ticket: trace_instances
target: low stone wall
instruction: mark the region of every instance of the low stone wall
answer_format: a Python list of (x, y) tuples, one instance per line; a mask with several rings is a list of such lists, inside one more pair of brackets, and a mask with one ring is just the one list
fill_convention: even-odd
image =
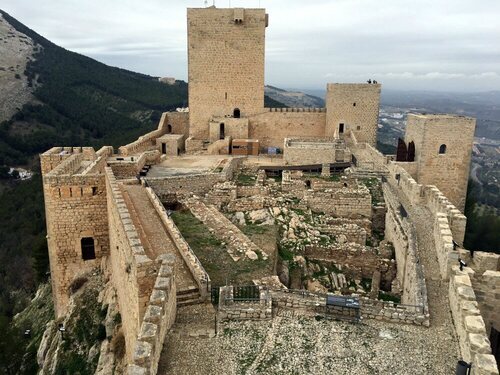
[(128, 365), (128, 375), (153, 375), (157, 373), (158, 365), (163, 348), (165, 337), (175, 320), (176, 312), (176, 287), (174, 273), (175, 259), (165, 254), (160, 257), (162, 257), (161, 264), (141, 326), (136, 342), (134, 351), (132, 364)]
[(384, 195), (387, 207), (385, 231), (385, 238), (391, 242), (395, 249), (395, 254), (397, 265), (397, 278), (402, 290), (402, 302), (405, 304), (424, 306), (424, 313), (428, 314), (428, 300), (423, 267), (418, 259), (416, 231), (414, 225), (405, 217), (403, 218), (399, 209), (399, 202), (389, 186), (384, 183), (383, 186)]
[(331, 226), (327, 226), (318, 228), (322, 234), (323, 233), (333, 235), (337, 237), (344, 236), (347, 242), (353, 242), (361, 245), (365, 245), (367, 236), (366, 230), (356, 224), (341, 224), (343, 225)]
[(346, 243), (344, 244), (336, 244), (325, 247), (317, 245), (306, 245), (304, 254), (308, 259), (317, 260), (344, 266), (343, 272), (357, 278), (367, 278), (371, 279), (375, 271), (379, 271), (384, 282), (390, 284), (396, 275), (396, 264), (394, 260), (384, 259), (377, 253), (376, 249), (364, 246), (354, 243)]
[(181, 255), (184, 261), (188, 267), (192, 275), (198, 286), (202, 299), (206, 299), (210, 288), (210, 277), (193, 251), (182, 235), (173, 221), (168, 215), (166, 210), (158, 197), (151, 188), (146, 188), (146, 191), (149, 198), (160, 218), (169, 236)]
[(230, 212), (246, 211), (257, 210), (264, 208), (265, 204), (265, 199), (261, 196), (256, 196), (254, 197), (247, 197), (239, 198), (229, 201), (226, 207), (227, 211)]
[(304, 203), (314, 211), (318, 212), (322, 212), (336, 216), (343, 217), (365, 217), (370, 218), (372, 213), (372, 199), (368, 188), (362, 186), (353, 189), (345, 188), (334, 190), (317, 191), (307, 190), (304, 194)]
[(364, 297), (360, 299), (362, 317), (368, 319), (382, 320), (397, 323), (421, 325), (428, 327), (430, 326), (430, 317), (429, 313), (425, 311), (425, 307), (416, 305), (407, 305), (370, 299)]
[(470, 276), (474, 272), (471, 268), (466, 268), (461, 272), (456, 265), (451, 270), (449, 285), (449, 292), (450, 306), (453, 319), (458, 338), (460, 350), (463, 360), (467, 362), (472, 362), (472, 374), (477, 375), (494, 375), (499, 374), (495, 359), (491, 352), (490, 342), (489, 342), (484, 321), (480, 313), (475, 293), (472, 287)]
[(217, 318), (219, 322), (230, 320), (266, 320), (272, 318), (272, 307), (271, 298), (267, 289), (263, 287), (259, 287), (259, 299), (254, 301), (236, 300), (234, 299), (233, 290), (234, 290), (233, 286), (225, 286), (220, 288), (218, 309)]
[(108, 159), (108, 164), (113, 170), (115, 177), (121, 179), (131, 178), (135, 178), (137, 175), (146, 164), (155, 164), (159, 162), (160, 158), (160, 151), (155, 150), (143, 152), (139, 155), (122, 158), (126, 160), (118, 160), (118, 158)]
[(147, 177), (143, 178), (147, 185), (150, 187), (160, 196), (168, 195), (173, 193), (179, 196), (188, 196), (193, 194), (200, 195), (205, 195), (216, 185), (232, 179), (234, 174), (242, 160), (241, 158), (233, 158), (226, 161), (222, 167), (222, 171), (218, 173), (214, 172), (203, 174), (198, 174), (163, 177)]

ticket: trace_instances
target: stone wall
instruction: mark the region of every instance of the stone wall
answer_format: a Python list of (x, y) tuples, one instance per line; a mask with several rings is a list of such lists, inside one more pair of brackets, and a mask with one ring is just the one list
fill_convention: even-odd
[[(465, 204), (473, 140), (475, 128), (475, 119), (461, 116), (449, 115), (430, 115), (408, 114), (405, 138), (406, 145), (413, 140), (415, 144), (415, 161), (417, 165), (415, 176), (419, 184), (426, 185), (436, 185), (452, 203), (456, 207), (463, 212)], [(446, 152), (440, 153), (440, 148), (444, 144)]]
[(261, 148), (276, 147), (284, 150), (284, 138), (303, 137), (325, 137), (325, 129), (326, 113), (322, 111), (314, 112), (294, 112), (289, 109), (284, 112), (263, 112), (250, 118), (249, 133), (250, 138), (259, 140)]
[(214, 172), (202, 174), (197, 174), (161, 177), (144, 177), (143, 180), (146, 181), (147, 186), (151, 187), (155, 192), (160, 197), (174, 193), (180, 196), (187, 196), (192, 194), (203, 195), (207, 194), (212, 188), (216, 184), (224, 182), (233, 178), (234, 173), (241, 162), (242, 158), (233, 158), (226, 161), (222, 168), (221, 172)]
[(343, 266), (343, 272), (359, 279), (364, 278), (371, 279), (374, 272), (378, 271), (381, 273), (382, 279), (386, 284), (390, 284), (396, 276), (396, 264), (394, 260), (384, 259), (378, 254), (377, 249), (354, 243), (345, 243), (343, 244), (335, 244), (327, 246), (315, 245), (306, 245), (304, 255), (309, 259), (314, 260), (318, 260)]
[(267, 25), (267, 17), (264, 9), (210, 8), (188, 8), (187, 14), (188, 24), (188, 59), (190, 126), (190, 136), (199, 139), (209, 139), (209, 122), (212, 117), (232, 116), (234, 109), (239, 108), (241, 117), (246, 117), (264, 111), (264, 77), (265, 29)]
[(309, 139), (303, 138), (285, 138), (284, 143), (284, 160), (286, 164), (295, 165), (307, 165), (351, 161), (351, 155), (349, 149), (346, 148), (344, 141), (331, 138), (313, 138)]
[(185, 262), (198, 286), (201, 297), (205, 299), (210, 289), (210, 277), (189, 245), (182, 235), (162, 204), (159, 198), (151, 188), (146, 188), (146, 191), (149, 198), (160, 218), (169, 236)]
[(410, 222), (407, 217), (402, 216), (399, 206), (399, 202), (389, 186), (383, 183), (383, 189), (387, 207), (385, 230), (385, 239), (391, 242), (394, 247), (397, 266), (397, 278), (402, 290), (402, 304), (423, 306), (423, 313), (428, 314), (428, 306), (427, 289), (423, 270), (418, 258), (416, 230), (413, 223)]
[(163, 348), (165, 337), (175, 320), (176, 312), (176, 287), (174, 273), (174, 259), (165, 254), (162, 261), (140, 329), (135, 345), (132, 364), (128, 365), (128, 375), (153, 375), (157, 373), (158, 365)]
[(449, 286), (449, 295), (451, 311), (458, 339), (461, 355), (464, 361), (468, 362), (472, 362), (472, 374), (477, 375), (495, 375), (499, 373), (495, 359), (491, 352), (490, 342), (488, 338), (484, 321), (478, 308), (478, 304), (476, 300), (476, 296), (471, 284), (470, 273), (474, 272), (469, 268), (465, 268), (463, 272), (458, 269), (458, 266), (454, 266), (451, 271)]
[(330, 83), (327, 85), (326, 102), (327, 113), (326, 122), (325, 135), (331, 137), (342, 138), (343, 134), (339, 134), (339, 124), (344, 124), (344, 134), (354, 132), (358, 141), (367, 143), (375, 147), (378, 124), (379, 105), (381, 88), (381, 84), (339, 84)]
[(160, 157), (160, 153), (156, 150), (142, 152), (135, 156), (117, 157), (109, 158), (106, 163), (111, 167), (116, 178), (121, 179), (135, 178), (146, 164), (155, 164), (159, 162)]
[(350, 223), (345, 224), (328, 226), (323, 226), (317, 229), (322, 233), (333, 235), (337, 237), (344, 236), (346, 241), (356, 243), (362, 245), (366, 245), (367, 234), (366, 230), (356, 224)]
[(130, 364), (133, 359), (133, 352), (143, 317), (148, 306), (151, 295), (157, 276), (159, 265), (147, 256), (139, 238), (137, 231), (132, 221), (117, 181), (113, 174), (112, 169), (107, 166), (106, 171), (107, 199), (109, 228), (110, 253), (107, 266), (109, 274), (116, 289), (126, 344), (127, 359)]
[[(92, 164), (95, 151), (78, 149), (76, 153), (69, 155), (59, 155), (55, 157), (51, 154), (42, 156), (44, 170), (49, 172), (43, 174), (43, 185), (47, 231), (47, 239), (50, 264), (52, 286), (56, 316), (59, 317), (65, 314), (69, 300), (70, 286), (73, 280), (80, 275), (99, 265), (100, 259), (108, 254), (109, 249), (106, 190), (104, 175), (98, 173), (80, 174), (86, 167)], [(93, 238), (94, 244), (95, 259), (83, 260), (81, 240), (88, 237)], [(51, 166), (55, 166), (54, 170), (48, 171)]]
[(184, 134), (186, 137), (189, 130), (189, 112), (164, 112), (162, 115), (157, 129), (142, 136), (132, 143), (119, 147), (119, 154), (123, 156), (128, 156), (138, 154), (147, 151), (151, 151), (157, 149), (156, 139), (161, 136), (168, 133), (179, 134)]
[(336, 216), (357, 218), (362, 217), (370, 218), (372, 213), (371, 195), (368, 189), (364, 186), (360, 186), (356, 188), (328, 189), (321, 191), (316, 191), (308, 190), (304, 192), (304, 203), (314, 211), (318, 212), (322, 212)]
[(387, 177), (387, 181), (394, 191), (398, 192), (404, 200), (413, 205), (425, 205), (431, 213), (434, 224), (433, 236), (435, 241), (437, 256), (441, 274), (444, 279), (448, 278), (451, 265), (458, 263), (458, 252), (453, 250), (453, 240), (459, 244), (463, 243), (465, 231), (466, 219), (464, 215), (460, 213), (436, 187), (432, 186), (423, 186), (415, 181), (401, 166), (391, 162), (388, 165), (389, 173)]
[(236, 300), (233, 295), (234, 287), (232, 286), (223, 286), (225, 287), (220, 287), (217, 317), (218, 321), (235, 320), (266, 320), (272, 318), (272, 300), (267, 289), (263, 287), (259, 287), (259, 291), (260, 299), (251, 301), (247, 300)]
[(223, 117), (221, 118), (214, 118), (210, 121), (209, 126), (209, 138), (210, 142), (214, 142), (221, 139), (221, 135), (225, 137), (229, 136), (233, 139), (249, 139), (249, 122), (248, 118), (239, 118)]

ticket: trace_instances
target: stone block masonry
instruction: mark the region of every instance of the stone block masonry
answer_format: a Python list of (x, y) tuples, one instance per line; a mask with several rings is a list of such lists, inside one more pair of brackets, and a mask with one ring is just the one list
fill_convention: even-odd
[(106, 266), (116, 289), (126, 344), (126, 353), (129, 364), (133, 358), (133, 353), (143, 317), (148, 307), (151, 296), (157, 277), (160, 259), (158, 261), (150, 259), (146, 254), (134, 225), (120, 189), (111, 168), (107, 167), (105, 171), (108, 196), (108, 215), (109, 225), (111, 229), (109, 233), (110, 251)]
[(381, 84), (335, 84), (331, 83), (327, 85), (326, 104), (327, 112), (325, 132), (325, 136), (331, 137), (342, 138), (345, 133), (354, 133), (358, 141), (366, 143), (374, 147), (376, 146), (376, 138), (378, 126), (378, 120)]
[(447, 115), (424, 115), (410, 114), (408, 117), (405, 138), (406, 143), (415, 142), (415, 161), (417, 165), (416, 176), (416, 182), (425, 185), (434, 185), (462, 212), (464, 211), (472, 149), (472, 145), (476, 123), (475, 119), (461, 116)]
[(265, 287), (259, 286), (259, 299), (253, 300), (236, 300), (234, 297), (233, 286), (220, 287), (217, 318), (220, 322), (228, 320), (266, 320), (272, 318), (272, 308), (271, 297), (268, 290)]
[(174, 259), (166, 254), (162, 256), (161, 264), (147, 308), (138, 335), (135, 345), (132, 364), (128, 365), (128, 374), (156, 375), (158, 366), (166, 335), (174, 322), (176, 314), (176, 287), (174, 271)]
[(460, 351), (463, 359), (467, 362), (472, 362), (472, 374), (477, 375), (495, 375), (499, 374), (495, 359), (491, 352), (490, 342), (489, 342), (484, 321), (480, 313), (475, 293), (472, 287), (470, 275), (473, 271), (466, 267), (463, 272), (458, 269), (458, 265), (452, 268), (449, 284), (449, 295), (451, 311), (460, 347)]
[[(43, 183), (47, 229), (47, 237), (55, 311), (57, 317), (63, 316), (67, 309), (71, 283), (75, 278), (100, 264), (100, 259), (109, 253), (109, 242), (107, 212), (107, 192), (104, 175), (90, 168), (97, 157), (93, 149), (53, 149), (40, 157), (44, 168)], [(84, 238), (92, 242), (92, 253), (88, 254), (84, 252), (83, 244)], [(77, 152), (67, 156), (70, 151)], [(55, 168), (49, 171), (50, 166)]]
[(235, 109), (239, 109), (239, 116), (244, 117), (262, 112), (264, 107), (264, 77), (265, 29), (267, 25), (267, 17), (264, 9), (248, 9), (240, 10), (231, 8), (221, 9), (212, 7), (200, 9), (189, 8), (187, 13), (188, 23), (188, 58), (190, 125), (190, 136), (197, 139), (209, 139), (208, 124), (212, 116), (218, 117), (233, 116)]
[(198, 286), (202, 299), (206, 299), (207, 295), (210, 290), (210, 278), (209, 276), (189, 245), (182, 235), (172, 219), (168, 216), (167, 212), (158, 197), (151, 188), (146, 188), (147, 195), (155, 208), (169, 236), (185, 262)]

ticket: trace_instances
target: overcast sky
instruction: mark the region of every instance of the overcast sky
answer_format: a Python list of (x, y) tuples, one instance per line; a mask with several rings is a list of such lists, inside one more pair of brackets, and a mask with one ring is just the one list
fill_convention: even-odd
[[(266, 32), (266, 83), (285, 88), (323, 89), (327, 82), (363, 82), (370, 77), (376, 79), (388, 89), (413, 89), (463, 91), (500, 90), (500, 0), (247, 0), (215, 1), (216, 6), (265, 7), (270, 16), (270, 24)], [(0, 7), (31, 28), (57, 44), (71, 50), (87, 55), (107, 64), (157, 76), (172, 76), (187, 80), (187, 66), (186, 7), (204, 7), (204, 1), (132, 0), (2, 0)]]

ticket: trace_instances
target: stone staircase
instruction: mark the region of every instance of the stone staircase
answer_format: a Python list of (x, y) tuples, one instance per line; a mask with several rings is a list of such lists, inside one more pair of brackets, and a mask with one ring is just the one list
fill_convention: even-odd
[(197, 286), (189, 286), (189, 287), (179, 290), (177, 290), (177, 296), (176, 294), (177, 304), (179, 306), (184, 306), (196, 304), (201, 303), (202, 301), (201, 295)]
[(234, 261), (238, 261), (243, 257), (253, 260), (257, 260), (260, 253), (263, 259), (267, 259), (268, 255), (256, 245), (228, 219), (212, 205), (207, 205), (196, 198), (190, 198), (183, 202), (185, 205), (197, 219), (204, 223), (215, 236), (226, 245), (227, 251)]

